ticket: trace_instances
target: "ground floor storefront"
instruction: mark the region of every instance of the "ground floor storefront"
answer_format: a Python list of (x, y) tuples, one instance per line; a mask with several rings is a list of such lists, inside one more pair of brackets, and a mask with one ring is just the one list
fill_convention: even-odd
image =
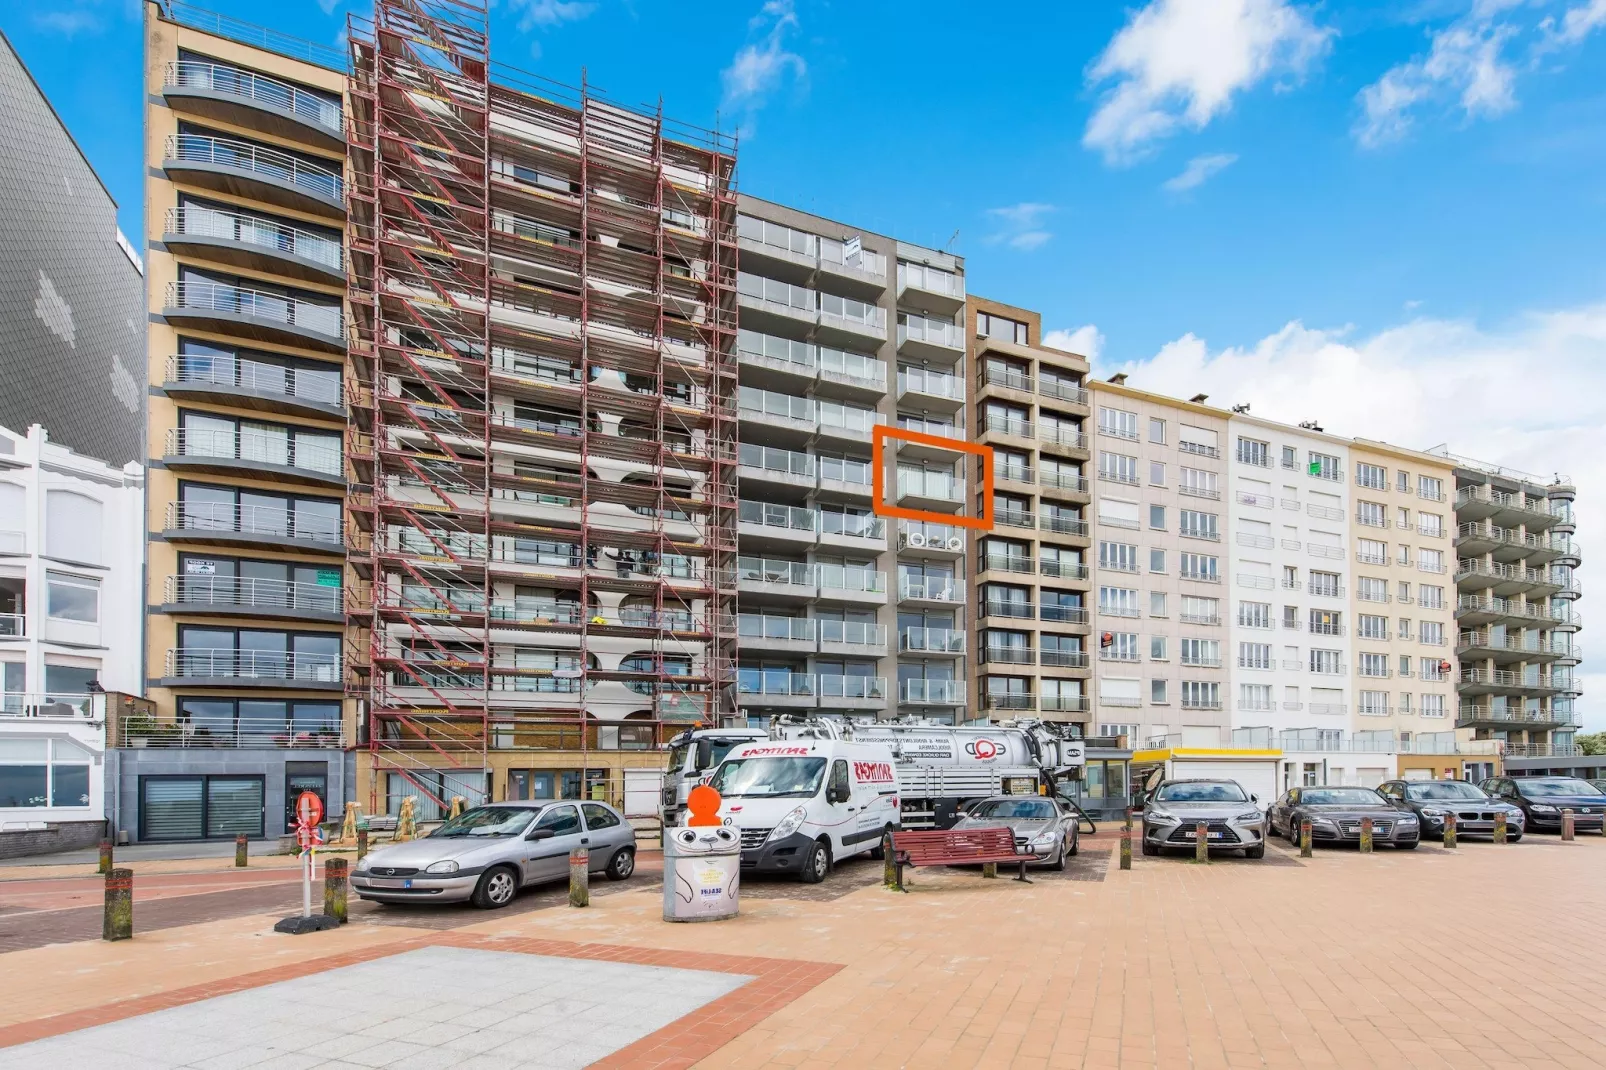
[(327, 821), (339, 821), (355, 782), (355, 754), (337, 749), (301, 748), (238, 749), (133, 747), (110, 750), (106, 768), (110, 821), (120, 842), (167, 842), (234, 838), (242, 833), (251, 839), (276, 838), (292, 831), (294, 800), (303, 792), (311, 791), (323, 801)]

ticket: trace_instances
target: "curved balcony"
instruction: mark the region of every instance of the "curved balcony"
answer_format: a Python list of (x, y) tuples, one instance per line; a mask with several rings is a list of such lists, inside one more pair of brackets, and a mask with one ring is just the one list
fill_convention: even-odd
[(341, 658), (337, 655), (241, 650), (230, 648), (176, 648), (167, 650), (164, 678), (155, 682), (158, 687), (255, 687), (338, 691), (344, 688)]
[(167, 430), (163, 461), (164, 465), (175, 470), (238, 475), (270, 474), (289, 481), (343, 488), (346, 484), (341, 450), (337, 447), (296, 441), (294, 436), (278, 436), (248, 431), (239, 432), (198, 428), (171, 428)]
[(344, 621), (340, 571), (337, 567), (329, 570), (335, 582), (330, 585), (261, 578), (194, 575), (173, 575), (165, 578), (162, 603), (157, 607), (160, 612), (241, 617), (266, 617), (336, 623)]
[(171, 502), (167, 505), (163, 535), (167, 541), (222, 546), (249, 546), (294, 550), (344, 556), (345, 547), (339, 519), (319, 515), (301, 515), (295, 509), (196, 502)]
[(1541, 597), (1562, 587), (1550, 574), (1548, 570), (1528, 568), (1519, 565), (1495, 563), (1464, 559), (1457, 564), (1454, 580), (1461, 591), (1486, 591), (1495, 596), (1507, 598), (1518, 595)]
[(250, 142), (208, 135), (178, 134), (167, 138), (162, 166), (168, 177), (229, 195), (323, 215), (344, 216), (344, 182), (339, 163), (332, 161), (330, 166), (317, 166), (288, 153)]
[(237, 267), (263, 271), (315, 282), (343, 282), (345, 278), (342, 242), (268, 218), (192, 205), (167, 209), (162, 240), (166, 249)]
[(169, 356), (161, 388), (169, 397), (226, 404), (268, 412), (320, 416), (342, 419), (346, 416), (341, 394), (339, 365), (331, 364), (328, 371), (260, 362), (244, 358), (215, 355), (189, 354)]
[(340, 306), (319, 304), (295, 297), (223, 283), (193, 282), (169, 282), (161, 315), (170, 323), (247, 337), (259, 341), (286, 343), (340, 352), (345, 350), (343, 312)]
[(225, 64), (196, 60), (180, 60), (167, 64), (162, 93), (169, 106), (180, 106), (184, 111), (285, 138), (310, 140), (325, 149), (345, 151), (344, 123), (340, 104), (288, 83)]

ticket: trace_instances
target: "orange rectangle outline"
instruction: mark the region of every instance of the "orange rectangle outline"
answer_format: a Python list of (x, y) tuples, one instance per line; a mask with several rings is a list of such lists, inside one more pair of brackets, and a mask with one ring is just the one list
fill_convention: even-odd
[[(990, 530), (993, 526), (993, 506), (994, 474), (991, 460), (995, 450), (990, 446), (882, 424), (872, 426), (872, 510), (874, 514), (893, 518), (942, 524), (977, 530)], [(885, 442), (888, 438), (945, 449), (957, 453), (976, 455), (982, 459), (983, 490), (981, 516), (973, 517), (932, 511), (901, 508), (884, 502), (884, 482)]]

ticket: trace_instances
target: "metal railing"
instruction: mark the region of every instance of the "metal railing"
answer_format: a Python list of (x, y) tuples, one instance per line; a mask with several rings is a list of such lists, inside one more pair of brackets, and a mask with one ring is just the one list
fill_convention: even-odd
[(495, 600), (491, 603), (489, 617), (492, 624), (579, 624), (582, 619), (582, 608), (578, 602), (559, 601), (554, 599), (533, 599), (517, 597), (510, 600)]
[(337, 655), (241, 650), (229, 648), (176, 648), (167, 650), (165, 675), (171, 678), (246, 678), (279, 679), (332, 683), (341, 682), (341, 657)]
[(218, 36), (343, 73), (347, 70), (348, 58), (344, 50), (284, 34), (277, 31), (175, 0), (162, 0), (163, 15), (172, 21)]
[(1218, 447), (1202, 443), (1182, 440), (1177, 443), (1179, 452), (1216, 459), (1220, 459), (1221, 453)]
[(339, 614), (343, 608), (341, 586), (264, 578), (193, 575), (169, 575), (164, 580), (164, 603), (171, 605), (239, 606), (244, 607), (292, 609)]
[(343, 340), (343, 314), (340, 306), (326, 306), (287, 296), (226, 284), (207, 282), (170, 282), (167, 287), (166, 308), (231, 313), (307, 329), (336, 340)]
[(303, 442), (291, 435), (277, 436), (259, 432), (200, 428), (169, 428), (166, 433), (165, 454), (170, 457), (231, 459), (296, 468), (341, 478), (345, 472), (340, 447)]
[(211, 385), (275, 395), (327, 405), (342, 405), (339, 372), (270, 364), (237, 357), (190, 354), (169, 356), (167, 360), (165, 381), (170, 384)]
[(308, 163), (290, 154), (248, 142), (204, 135), (177, 134), (167, 137), (165, 158), (171, 162), (212, 164), (247, 171), (260, 176), (286, 182), (307, 193), (332, 201), (342, 200), (344, 192), (344, 179), (338, 171)]
[(317, 262), (337, 272), (343, 268), (343, 250), (339, 239), (332, 239), (279, 222), (261, 217), (198, 206), (181, 206), (167, 209), (164, 233), (198, 237), (217, 238), (263, 248)]
[(166, 509), (165, 526), (171, 530), (236, 532), (246, 534), (310, 540), (337, 546), (342, 545), (344, 540), (338, 519), (318, 516), (302, 517), (294, 509), (199, 502), (169, 502)]
[(89, 717), (92, 712), (89, 695), (84, 693), (34, 693), (6, 691), (0, 693), (0, 716), (10, 717), (60, 719)]

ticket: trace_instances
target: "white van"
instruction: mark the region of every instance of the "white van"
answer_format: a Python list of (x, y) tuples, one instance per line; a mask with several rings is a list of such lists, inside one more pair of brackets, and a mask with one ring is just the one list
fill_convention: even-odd
[(833, 739), (758, 741), (732, 748), (709, 782), (723, 796), (719, 815), (724, 823), (740, 829), (743, 871), (796, 873), (806, 883), (823, 881), (835, 861), (865, 852), (878, 852), (883, 834), (900, 826), (897, 778), (890, 749), (883, 744), (857, 743)]

